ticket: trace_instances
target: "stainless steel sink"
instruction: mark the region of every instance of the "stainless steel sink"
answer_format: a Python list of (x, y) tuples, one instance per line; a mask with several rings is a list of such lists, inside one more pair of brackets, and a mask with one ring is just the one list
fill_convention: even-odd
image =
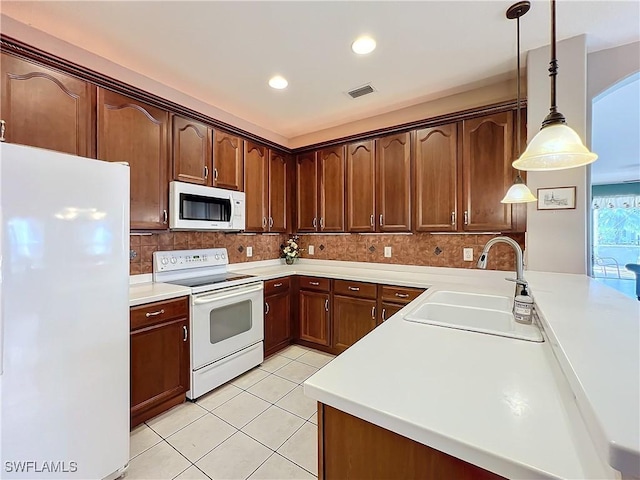
[(451, 328), (518, 339), (535, 342), (544, 342), (541, 332), (536, 324), (527, 325), (516, 322), (511, 311), (512, 301), (510, 297), (448, 291), (437, 291), (428, 297), (426, 301), (407, 314), (404, 319), (408, 321)]

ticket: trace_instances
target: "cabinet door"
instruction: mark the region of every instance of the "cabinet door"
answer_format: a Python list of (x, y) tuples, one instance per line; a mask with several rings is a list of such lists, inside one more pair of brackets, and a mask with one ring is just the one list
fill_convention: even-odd
[(414, 150), (415, 154), (414, 163), (415, 180), (414, 189), (414, 200), (415, 230), (420, 231), (456, 231), (457, 227), (456, 199), (457, 195), (457, 123), (418, 130), (414, 138)]
[(288, 199), (290, 182), (288, 177), (287, 158), (281, 154), (275, 151), (269, 150), (269, 208), (268, 231), (286, 233), (288, 226), (288, 212), (289, 208)]
[(33, 146), (86, 157), (95, 157), (94, 143), (96, 87), (86, 82), (2, 53), (0, 67), (2, 78), (0, 104), (0, 118), (6, 122), (5, 138), (7, 142)]
[(318, 228), (318, 223), (317, 188), (318, 184), (316, 158), (315, 152), (297, 155), (296, 164), (296, 196), (297, 200), (296, 217), (296, 231), (301, 232), (315, 232)]
[(347, 168), (346, 178), (347, 182), (347, 231), (352, 232), (374, 232), (376, 223), (375, 214), (375, 166), (374, 141), (365, 141), (351, 144), (347, 146), (347, 156), (346, 160)]
[(463, 121), (463, 158), (462, 162), (463, 176), (463, 229), (467, 231), (496, 231), (511, 230), (511, 205), (499, 203), (512, 183), (515, 173), (511, 165), (513, 152), (512, 148), (513, 120), (512, 112), (504, 112)]
[(286, 345), (290, 343), (291, 338), (290, 315), (290, 300), (289, 293), (265, 297), (264, 338), (264, 349), (265, 357), (271, 354)]
[(268, 167), (267, 148), (249, 141), (245, 141), (244, 164), (245, 164), (244, 173), (246, 221), (245, 231), (260, 232), (267, 231), (268, 199)]
[(345, 228), (345, 146), (340, 146), (334, 148), (321, 150), (318, 154), (319, 188), (319, 231), (326, 232), (343, 232)]
[(167, 203), (168, 199), (168, 132), (169, 116), (168, 112), (142, 103), (121, 95), (99, 88), (98, 93), (98, 159), (117, 162), (128, 162), (130, 167), (131, 229), (168, 229)]
[(212, 156), (211, 137), (211, 131), (206, 125), (178, 116), (173, 116), (173, 180), (204, 185), (211, 185), (211, 176), (212, 172), (211, 161)]
[(404, 133), (381, 138), (376, 141), (377, 173), (377, 187), (378, 195), (377, 200), (378, 230), (384, 232), (411, 231), (411, 214), (410, 195), (411, 189), (410, 170), (410, 133)]
[(321, 293), (301, 290), (299, 294), (300, 339), (326, 346), (330, 346), (330, 297), (328, 293)]
[(214, 134), (213, 161), (213, 186), (239, 191), (243, 191), (243, 172), (244, 168), (243, 155), (243, 140), (239, 137), (222, 132), (216, 130)]
[(130, 383), (131, 417), (133, 418), (147, 410), (172, 398), (186, 393), (190, 389), (189, 362), (188, 319), (182, 318), (133, 331), (130, 335)]
[(393, 315), (402, 309), (405, 306), (392, 303), (386, 302), (381, 302), (380, 307), (380, 314), (378, 322), (378, 325), (387, 320)]
[(342, 352), (355, 343), (376, 327), (376, 300), (372, 300), (359, 298), (334, 295), (333, 310), (333, 347)]

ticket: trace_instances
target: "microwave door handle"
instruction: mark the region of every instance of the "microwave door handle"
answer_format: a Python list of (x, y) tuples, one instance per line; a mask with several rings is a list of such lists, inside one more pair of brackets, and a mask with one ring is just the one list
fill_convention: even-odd
[(231, 193), (230, 192), (229, 197), (231, 206), (230, 211), (230, 217), (229, 221), (230, 227), (232, 226), (234, 217), (235, 210), (233, 194)]
[(226, 294), (214, 294), (206, 296), (194, 298), (193, 303), (195, 305), (200, 305), (210, 303), (221, 300), (232, 298), (239, 296), (248, 294), (259, 291), (263, 289), (263, 285), (259, 285), (250, 289), (243, 289), (232, 293)]

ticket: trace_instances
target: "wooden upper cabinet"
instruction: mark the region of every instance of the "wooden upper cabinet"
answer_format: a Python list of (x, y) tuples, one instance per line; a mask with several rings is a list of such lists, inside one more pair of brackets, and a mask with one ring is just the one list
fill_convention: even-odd
[(317, 231), (324, 232), (344, 232), (345, 226), (345, 146), (341, 146), (319, 151), (317, 159), (319, 174), (319, 187), (318, 191), (319, 213), (320, 218), (317, 225)]
[(411, 182), (410, 173), (411, 167), (410, 150), (411, 152), (409, 132), (400, 134), (387, 136), (376, 140), (377, 174), (378, 195), (377, 200), (377, 214), (378, 230), (384, 232), (411, 231)]
[(296, 231), (301, 232), (315, 232), (317, 228), (318, 224), (317, 186), (318, 182), (316, 160), (316, 156), (315, 152), (304, 153), (296, 157), (296, 197), (297, 201), (296, 216)]
[(457, 213), (456, 209), (457, 191), (457, 172), (458, 150), (457, 123), (418, 130), (414, 137), (414, 223), (416, 231), (457, 231)]
[(210, 185), (212, 149), (211, 144), (211, 131), (206, 125), (178, 116), (173, 116), (173, 180), (204, 185)]
[(348, 232), (375, 232), (375, 202), (376, 198), (374, 141), (364, 141), (346, 145), (346, 167), (347, 197), (346, 206), (347, 228)]
[(214, 135), (213, 148), (213, 160), (212, 185), (216, 187), (239, 191), (243, 191), (244, 187), (243, 180), (243, 172), (244, 168), (243, 155), (243, 140), (239, 137), (216, 130)]
[(512, 229), (511, 205), (499, 203), (511, 185), (515, 175), (511, 164), (513, 160), (513, 113), (509, 111), (463, 121), (462, 130), (463, 153), (462, 158), (463, 180), (462, 202), (463, 216), (463, 230), (468, 231), (503, 231)]
[(94, 143), (96, 87), (84, 81), (31, 63), (3, 53), (0, 67), (2, 78), (0, 104), (0, 118), (6, 122), (5, 138), (7, 142), (43, 148), (86, 157), (95, 157)]
[(268, 167), (267, 148), (248, 140), (244, 142), (244, 174), (245, 196), (246, 220), (245, 230), (252, 232), (260, 232), (267, 231), (268, 201)]
[(284, 233), (288, 230), (289, 190), (290, 181), (288, 174), (288, 166), (287, 158), (283, 155), (273, 150), (269, 149), (269, 215), (267, 227), (269, 232), (279, 232)]
[(122, 95), (98, 88), (98, 128), (97, 133), (98, 159), (117, 162), (128, 162), (130, 167), (131, 202), (130, 207), (131, 229), (168, 229), (167, 205), (168, 199), (169, 144), (168, 140), (169, 112), (142, 103)]

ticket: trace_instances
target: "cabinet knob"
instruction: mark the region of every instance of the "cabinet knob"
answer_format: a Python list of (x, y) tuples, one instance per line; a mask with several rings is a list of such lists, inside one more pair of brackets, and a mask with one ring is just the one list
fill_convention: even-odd
[(0, 120), (0, 142), (4, 142), (5, 141), (5, 137), (6, 123), (4, 120)]

